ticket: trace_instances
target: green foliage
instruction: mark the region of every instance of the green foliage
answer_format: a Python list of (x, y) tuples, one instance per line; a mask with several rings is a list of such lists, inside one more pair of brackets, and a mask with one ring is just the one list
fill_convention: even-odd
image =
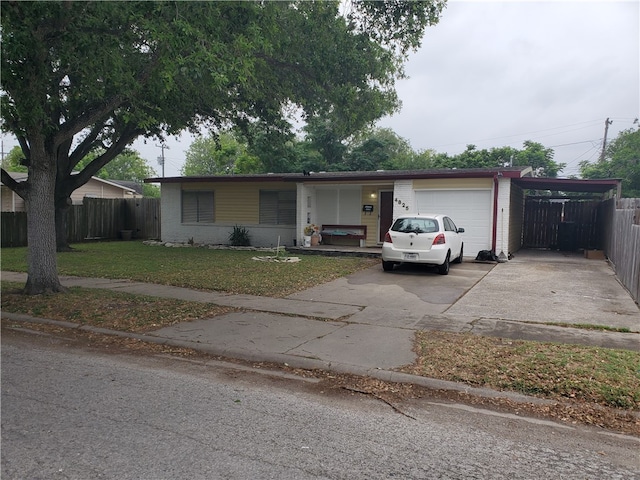
[(349, 170), (358, 171), (368, 171), (380, 169), (390, 170), (399, 169), (414, 169), (416, 155), (407, 141), (399, 136), (390, 129), (377, 128), (371, 131), (360, 138), (355, 144), (346, 157), (346, 162), (349, 166)]
[[(341, 139), (399, 107), (394, 82), (402, 76), (402, 65), (408, 51), (417, 47), (426, 27), (437, 22), (444, 0), (417, 2), (352, 2), (350, 15), (342, 16), (339, 1), (309, 2), (141, 2), (4, 2), (1, 13), (2, 41), (0, 55), (1, 74), (0, 111), (2, 129), (16, 135), (23, 149), (31, 180), (18, 184), (2, 171), (2, 182), (27, 200), (27, 215), (41, 223), (38, 229), (29, 229), (29, 244), (34, 253), (31, 294), (60, 289), (51, 254), (51, 244), (64, 242), (64, 213), (71, 193), (90, 179), (139, 136), (162, 138), (186, 129), (197, 132), (202, 124), (214, 130), (247, 123), (247, 119), (259, 119), (270, 125), (281, 125), (291, 105), (301, 108), (306, 118), (330, 118)], [(99, 146), (105, 151), (74, 174), (80, 161)], [(254, 162), (246, 162), (248, 170), (259, 168)]]
[(247, 153), (247, 144), (239, 142), (232, 133), (223, 133), (216, 136), (200, 137), (192, 143), (186, 153), (186, 161), (181, 171), (182, 175), (191, 176), (214, 175), (259, 173), (261, 167), (259, 159)]
[(303, 157), (300, 151), (300, 143), (290, 130), (289, 122), (282, 122), (275, 124), (268, 124), (262, 120), (243, 125), (238, 131), (238, 135), (246, 139), (248, 145), (247, 150), (251, 157), (257, 159), (252, 169), (246, 173), (276, 173), (300, 171), (300, 167)]
[(19, 146), (14, 146), (9, 152), (2, 161), (1, 168), (9, 172), (20, 172), (25, 173), (27, 172), (27, 168), (25, 164), (25, 158), (24, 154)]
[(629, 129), (619, 133), (619, 134), (607, 147), (604, 160), (596, 163), (580, 162), (580, 168), (581, 176), (586, 179), (607, 178), (618, 178), (622, 179), (622, 196), (629, 198), (640, 198), (640, 129)]
[[(328, 257), (312, 255), (306, 256), (296, 263), (260, 262), (252, 260), (256, 252), (225, 249), (191, 248), (174, 248), (147, 246), (138, 241), (125, 242), (99, 242), (74, 245), (76, 251), (57, 253), (57, 262), (60, 274), (90, 277), (122, 279), (206, 290), (212, 290), (236, 294), (263, 295), (282, 297), (377, 264), (380, 260), (354, 257)], [(2, 268), (9, 271), (27, 271), (27, 248), (2, 248)]]
[(161, 194), (160, 187), (157, 185), (149, 184), (144, 182), (143, 187), (143, 195), (144, 197), (155, 198), (160, 198), (160, 192)]
[(532, 166), (534, 171), (534, 176), (545, 177), (557, 177), (560, 172), (566, 167), (566, 163), (557, 163), (553, 161), (554, 151), (549, 148), (545, 148), (542, 144), (525, 140), (524, 145), (524, 149), (520, 151), (516, 151), (513, 160), (513, 166)]
[[(137, 151), (126, 148), (93, 176), (107, 180), (117, 180), (141, 182), (146, 178), (155, 177), (157, 174), (154, 169), (150, 167)], [(104, 149), (98, 149), (91, 152), (78, 162), (76, 168), (80, 170), (104, 153)]]
[(306, 134), (305, 139), (311, 148), (319, 152), (329, 170), (335, 170), (343, 168), (344, 157), (347, 151), (347, 146), (344, 141), (344, 134), (342, 134), (336, 124), (328, 118), (314, 117), (308, 121), (304, 129)]
[(229, 235), (229, 242), (231, 246), (250, 246), (250, 236), (248, 231), (245, 227), (236, 225), (233, 228), (233, 229)]
[(553, 161), (553, 150), (535, 142), (525, 141), (523, 144), (524, 148), (520, 150), (510, 147), (500, 147), (480, 150), (474, 145), (467, 145), (466, 150), (460, 154), (452, 156), (445, 154), (437, 154), (432, 160), (433, 168), (497, 168), (511, 165), (516, 166), (529, 166), (533, 167), (534, 176), (547, 177), (557, 177), (558, 173), (567, 165)]

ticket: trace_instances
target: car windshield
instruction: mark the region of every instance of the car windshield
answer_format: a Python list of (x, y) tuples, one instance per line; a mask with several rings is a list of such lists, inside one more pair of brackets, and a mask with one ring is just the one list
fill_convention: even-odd
[(432, 233), (438, 231), (437, 219), (428, 218), (401, 218), (396, 220), (391, 230), (399, 232), (410, 233)]

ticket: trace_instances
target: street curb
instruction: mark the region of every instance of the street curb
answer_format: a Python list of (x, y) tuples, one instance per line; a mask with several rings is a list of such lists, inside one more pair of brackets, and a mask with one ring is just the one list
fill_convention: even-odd
[(503, 398), (514, 402), (544, 405), (554, 405), (556, 401), (529, 396), (514, 392), (493, 390), (488, 388), (472, 387), (461, 383), (419, 376), (396, 371), (376, 368), (369, 368), (361, 366), (277, 353), (254, 353), (238, 349), (218, 349), (194, 342), (184, 341), (144, 334), (125, 332), (64, 321), (42, 318), (11, 312), (2, 312), (1, 317), (8, 320), (31, 323), (53, 325), (65, 328), (74, 329), (95, 333), (135, 339), (146, 342), (182, 348), (188, 348), (207, 354), (252, 362), (265, 362), (285, 365), (289, 367), (310, 370), (323, 370), (337, 373), (368, 377), (387, 382), (413, 384), (433, 390), (445, 390), (458, 392), (473, 396), (494, 399)]

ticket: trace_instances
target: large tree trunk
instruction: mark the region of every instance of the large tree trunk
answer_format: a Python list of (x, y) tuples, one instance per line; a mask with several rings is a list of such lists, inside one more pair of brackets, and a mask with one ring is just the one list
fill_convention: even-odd
[(67, 252), (73, 250), (68, 242), (67, 233), (67, 223), (68, 213), (71, 202), (70, 198), (67, 197), (62, 200), (57, 200), (55, 208), (55, 220), (56, 242), (56, 248), (57, 252)]
[(64, 290), (59, 281), (57, 268), (54, 190), (55, 192), (56, 176), (55, 161), (36, 157), (40, 155), (47, 157), (43, 151), (37, 152), (32, 149), (31, 166), (29, 170), (29, 187), (26, 201), (28, 238), (28, 277), (24, 292), (30, 295), (59, 292)]

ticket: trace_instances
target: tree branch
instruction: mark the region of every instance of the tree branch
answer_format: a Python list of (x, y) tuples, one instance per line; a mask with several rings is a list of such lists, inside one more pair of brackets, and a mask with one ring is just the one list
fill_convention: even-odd
[(75, 175), (69, 175), (69, 182), (64, 185), (69, 194), (90, 180), (95, 174), (120, 153), (136, 138), (145, 131), (131, 124), (127, 124), (124, 128), (117, 141), (101, 155), (97, 157), (87, 165), (82, 171)]
[(24, 199), (27, 192), (26, 182), (18, 182), (6, 172), (4, 168), (0, 168), (0, 179), (2, 183), (17, 194)]

